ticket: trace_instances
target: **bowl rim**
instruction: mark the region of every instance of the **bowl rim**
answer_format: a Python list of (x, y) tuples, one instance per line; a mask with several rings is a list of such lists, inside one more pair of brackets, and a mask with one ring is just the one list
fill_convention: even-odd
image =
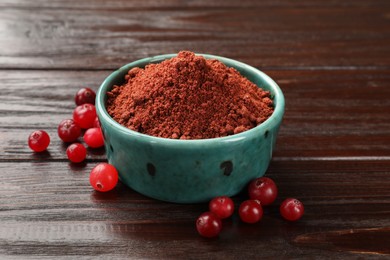
[(166, 54), (149, 57), (137, 60), (124, 65), (107, 76), (98, 89), (96, 97), (96, 110), (100, 121), (104, 120), (110, 124), (113, 128), (122, 133), (135, 138), (140, 141), (170, 145), (179, 145), (188, 146), (189, 144), (194, 145), (205, 145), (234, 142), (249, 138), (259, 135), (260, 131), (263, 135), (266, 130), (272, 129), (281, 122), (284, 112), (285, 102), (283, 92), (274, 80), (264, 73), (256, 68), (242, 62), (228, 58), (209, 54), (195, 53), (195, 55), (199, 55), (204, 57), (207, 59), (217, 59), (229, 67), (252, 72), (262, 78), (270, 87), (273, 98), (276, 104), (273, 112), (269, 118), (255, 127), (240, 133), (222, 137), (202, 139), (175, 139), (152, 136), (132, 130), (122, 125), (113, 119), (108, 113), (105, 106), (105, 98), (106, 94), (112, 87), (111, 81), (115, 80), (121, 73), (127, 73), (132, 67), (143, 67), (152, 63), (157, 63), (170, 58), (177, 56), (177, 52), (170, 54)]

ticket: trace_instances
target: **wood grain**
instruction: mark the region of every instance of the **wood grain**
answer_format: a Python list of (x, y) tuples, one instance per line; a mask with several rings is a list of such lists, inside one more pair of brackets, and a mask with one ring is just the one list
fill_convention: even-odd
[(265, 1), (219, 1), (215, 3), (211, 1), (181, 1), (168, 1), (163, 4), (158, 1), (117, 1), (110, 3), (103, 1), (44, 1), (2, 1), (0, 12), (0, 35), (5, 36), (0, 38), (0, 68), (40, 69), (112, 69), (134, 60), (159, 54), (174, 53), (184, 49), (234, 58), (262, 68), (364, 68), (390, 68), (390, 23), (389, 14), (390, 6), (386, 0), (369, 3), (369, 1), (344, 1), (338, 4), (333, 0), (329, 5), (319, 2), (303, 1), (299, 6), (286, 1)]
[[(350, 252), (358, 252), (362, 254), (385, 255), (390, 255), (390, 249), (388, 246), (390, 243), (390, 228), (369, 228), (367, 229), (350, 229), (327, 232), (321, 232), (302, 235), (298, 236), (294, 241), (296, 244), (313, 246), (313, 240), (316, 240), (315, 246), (325, 248), (332, 247), (337, 250), (346, 250)], [(366, 241), (363, 244), (362, 241)]]
[(116, 9), (139, 8), (145, 9), (146, 8), (159, 10), (160, 9), (171, 8), (175, 7), (179, 9), (188, 7), (195, 8), (219, 8), (223, 7), (238, 8), (265, 7), (269, 6), (278, 7), (363, 7), (368, 7), (379, 6), (386, 7), (390, 6), (389, 2), (385, 1), (375, 1), (357, 0), (353, 1), (349, 0), (341, 2), (337, 0), (330, 0), (325, 2), (321, 0), (302, 0), (298, 2), (292, 2), (288, 0), (265, 0), (261, 1), (243, 0), (239, 2), (232, 0), (216, 0), (212, 1), (204, 0), (193, 1), (189, 0), (184, 0), (180, 1), (174, 0), (167, 0), (162, 2), (158, 0), (136, 0), (132, 1), (114, 0), (109, 1), (99, 0), (86, 0), (82, 1), (72, 0), (65, 1), (59, 0), (53, 0), (49, 1), (45, 0), (35, 0), (37, 1), (21, 0), (16, 1), (10, 0), (0, 0), (0, 7), (16, 7), (28, 9), (30, 10), (36, 8), (51, 8), (70, 9), (75, 8), (98, 9), (107, 9), (112, 8)]
[[(202, 239), (196, 233), (194, 221), (197, 216), (208, 208), (206, 204), (181, 205), (161, 202), (147, 198), (120, 184), (112, 192), (105, 194), (94, 192), (88, 183), (88, 173), (95, 163), (89, 163), (81, 167), (73, 167), (65, 163), (31, 161), (18, 163), (0, 163), (0, 179), (3, 187), (0, 191), (0, 255), (25, 257), (31, 255), (40, 256), (69, 255), (103, 255), (107, 257), (122, 257), (127, 256), (147, 258), (178, 258), (191, 255), (201, 258), (218, 258), (222, 256), (245, 258), (252, 256), (254, 251), (266, 257), (298, 257), (310, 254), (320, 254), (324, 257), (344, 257), (368, 254), (366, 241), (358, 239), (351, 250), (345, 230), (358, 233), (368, 229), (390, 226), (390, 190), (387, 182), (379, 181), (387, 178), (390, 161), (375, 164), (369, 161), (363, 161), (352, 164), (348, 161), (329, 161), (320, 163), (306, 162), (272, 162), (267, 174), (278, 182), (280, 193), (275, 205), (265, 208), (265, 217), (259, 224), (247, 225), (240, 221), (236, 212), (233, 218), (224, 222), (224, 229), (219, 238), (215, 240)], [(277, 206), (286, 196), (294, 196), (300, 198), (306, 206), (306, 212), (303, 219), (295, 223), (286, 223), (279, 215)], [(371, 253), (387, 253), (387, 244), (377, 242), (376, 247), (371, 247)], [(236, 208), (246, 195), (242, 194), (234, 198)], [(384, 230), (376, 240), (385, 241), (388, 231)], [(334, 246), (324, 246), (324, 242), (336, 240), (340, 241)], [(313, 236), (320, 231), (323, 237)], [(343, 243), (348, 250), (342, 251)], [(322, 241), (326, 233), (328, 237)], [(278, 248), (283, 251), (274, 251)]]

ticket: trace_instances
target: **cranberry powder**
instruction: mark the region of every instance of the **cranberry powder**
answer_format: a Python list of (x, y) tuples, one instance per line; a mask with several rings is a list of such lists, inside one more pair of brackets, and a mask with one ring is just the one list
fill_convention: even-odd
[(153, 136), (178, 139), (200, 139), (221, 137), (236, 134), (251, 129), (266, 120), (273, 113), (273, 104), (269, 92), (263, 90), (241, 75), (236, 69), (227, 67), (219, 61), (214, 59), (207, 60), (203, 57), (188, 51), (182, 51), (175, 57), (157, 64), (146, 65), (145, 69), (139, 68), (131, 68), (125, 77), (125, 83), (121, 86), (116, 86), (108, 93), (107, 108), (109, 114), (118, 122), (129, 129)]

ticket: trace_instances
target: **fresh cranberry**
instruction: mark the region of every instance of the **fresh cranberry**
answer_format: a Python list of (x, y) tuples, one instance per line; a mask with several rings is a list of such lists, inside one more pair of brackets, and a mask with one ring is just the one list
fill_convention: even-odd
[(242, 202), (239, 208), (239, 215), (242, 221), (248, 223), (255, 223), (261, 220), (261, 219), (263, 215), (263, 210), (261, 205), (259, 201), (255, 200), (247, 200), (243, 202)]
[(280, 207), (280, 212), (283, 218), (290, 221), (294, 221), (298, 220), (303, 216), (304, 212), (304, 207), (302, 203), (298, 200), (294, 198), (286, 198), (282, 203)]
[(263, 177), (255, 179), (249, 184), (248, 191), (250, 199), (260, 200), (262, 206), (268, 205), (274, 202), (277, 196), (278, 192), (277, 186), (273, 180), (267, 177)]
[(67, 142), (73, 142), (77, 140), (77, 139), (81, 134), (81, 128), (75, 123), (73, 119), (66, 119), (62, 121), (59, 123), (57, 130), (58, 135), (62, 141)]
[(42, 130), (36, 130), (29, 135), (28, 140), (28, 144), (31, 149), (36, 152), (41, 152), (46, 150), (50, 143), (50, 138), (46, 131)]
[(198, 217), (196, 221), (196, 227), (198, 232), (201, 236), (210, 238), (213, 237), (217, 236), (221, 231), (222, 227), (222, 223), (220, 219), (214, 213), (210, 212), (205, 212)]
[(90, 104), (85, 104), (78, 106), (74, 109), (73, 114), (73, 119), (81, 128), (86, 129), (93, 127), (96, 116), (96, 109), (94, 105)]
[(76, 93), (75, 98), (75, 102), (77, 106), (88, 103), (94, 105), (95, 103), (96, 94), (95, 93), (92, 89), (88, 88), (82, 88)]
[(78, 163), (84, 161), (86, 157), (87, 151), (85, 147), (82, 144), (78, 143), (74, 143), (67, 147), (66, 153), (68, 158), (71, 162)]
[(104, 141), (102, 132), (100, 128), (90, 128), (85, 132), (84, 136), (84, 140), (87, 145), (92, 148), (98, 148), (103, 146), (104, 145)]
[(93, 188), (98, 191), (105, 192), (112, 190), (116, 185), (118, 181), (118, 173), (116, 169), (113, 165), (106, 163), (101, 163), (99, 164), (93, 168), (90, 174), (90, 183)]
[(220, 196), (212, 199), (209, 203), (209, 210), (219, 217), (220, 219), (224, 219), (229, 217), (233, 214), (234, 210), (234, 204), (231, 198), (230, 198), (226, 196)]
[(99, 117), (96, 117), (94, 122), (93, 127), (98, 128), (100, 128), (100, 122), (98, 118)]

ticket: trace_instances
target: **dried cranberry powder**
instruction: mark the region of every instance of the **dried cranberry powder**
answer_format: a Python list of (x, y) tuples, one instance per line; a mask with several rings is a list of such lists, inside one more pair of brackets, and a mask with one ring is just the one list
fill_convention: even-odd
[(125, 77), (125, 83), (121, 86), (116, 86), (108, 93), (107, 108), (108, 112), (116, 121), (130, 129), (153, 136), (178, 139), (200, 139), (221, 137), (238, 133), (251, 129), (266, 120), (273, 113), (273, 104), (269, 92), (263, 90), (244, 77), (235, 68), (229, 68), (217, 60), (208, 60), (189, 51), (181, 51), (178, 56), (160, 63), (147, 65), (145, 69), (137, 68), (131, 69)]

